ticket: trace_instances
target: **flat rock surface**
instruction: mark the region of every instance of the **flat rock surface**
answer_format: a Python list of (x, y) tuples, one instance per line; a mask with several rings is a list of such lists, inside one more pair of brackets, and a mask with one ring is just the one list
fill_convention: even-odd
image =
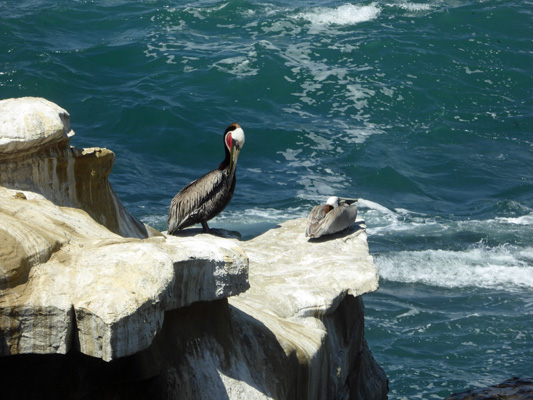
[(346, 295), (360, 296), (365, 293), (375, 291), (378, 287), (378, 270), (369, 254), (365, 226), (360, 220), (350, 230), (318, 239), (309, 239), (305, 237), (305, 218), (288, 221), (249, 241), (243, 242), (242, 246), (250, 260), (250, 289), (234, 300), (256, 306), (260, 309), (266, 308), (273, 314), (281, 318), (320, 316), (333, 312)]
[(328, 329), (325, 320), (336, 311), (338, 307), (348, 295), (357, 297), (377, 289), (379, 278), (378, 271), (368, 251), (367, 238), (364, 223), (360, 221), (347, 231), (315, 240), (305, 237), (306, 218), (288, 221), (251, 240), (240, 243), (249, 258), (249, 272), (250, 290), (229, 299), (229, 304), (266, 327), (274, 336), (287, 355), (295, 354), (302, 363), (309, 364), (314, 372), (320, 371), (320, 360), (324, 351), (324, 343), (328, 340), (338, 340), (333, 338), (328, 339)]

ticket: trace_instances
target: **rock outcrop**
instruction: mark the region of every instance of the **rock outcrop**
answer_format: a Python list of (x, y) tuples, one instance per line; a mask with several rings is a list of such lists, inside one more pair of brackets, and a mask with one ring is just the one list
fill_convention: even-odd
[[(273, 398), (315, 398), (319, 399), (350, 398), (370, 399), (385, 396), (387, 392), (385, 376), (373, 360), (364, 339), (364, 324), (362, 294), (378, 289), (378, 271), (369, 254), (364, 223), (360, 221), (351, 231), (315, 240), (305, 238), (305, 218), (286, 222), (262, 235), (241, 244), (250, 259), (250, 290), (229, 299), (229, 303), (242, 319), (237, 326), (256, 324), (252, 330), (258, 331), (262, 329), (272, 333), (287, 359), (279, 364), (265, 365), (253, 375), (277, 376), (281, 383), (284, 377), (299, 377), (296, 389), (287, 383), (280, 385), (267, 380), (265, 384), (271, 383), (268, 392), (277, 394)], [(255, 354), (258, 359), (275, 359), (276, 356), (262, 350), (269, 347), (270, 338), (259, 345), (261, 334), (250, 337), (245, 329), (241, 333), (243, 343), (256, 343), (245, 352)], [(288, 369), (280, 371), (280, 365), (284, 365)], [(285, 387), (285, 391), (280, 391), (278, 386)]]
[(148, 347), (161, 328), (165, 311), (186, 306), (199, 301), (211, 301), (240, 293), (248, 288), (248, 260), (243, 250), (236, 243), (212, 236), (168, 238), (141, 223), (128, 214), (112, 190), (108, 178), (115, 156), (107, 149), (77, 149), (70, 146), (69, 141), (73, 134), (66, 111), (43, 99), (23, 98), (0, 101), (0, 355), (65, 353), (72, 349), (107, 361), (133, 354)]
[(12, 189), (37, 193), (59, 206), (75, 207), (86, 211), (96, 221), (121, 236), (144, 238), (150, 236), (150, 229), (129, 214), (113, 191), (108, 180), (115, 158), (114, 153), (108, 149), (96, 148), (79, 149), (70, 146), (69, 142), (74, 133), (70, 126), (70, 117), (67, 111), (44, 99), (27, 97), (0, 101), (0, 186)]
[[(368, 252), (364, 223), (360, 221), (352, 230), (324, 240), (308, 241), (304, 236), (305, 219), (290, 221), (247, 242), (203, 234), (194, 229), (178, 237), (162, 235), (128, 215), (107, 180), (115, 156), (107, 149), (77, 149), (70, 146), (69, 113), (44, 99), (28, 98), (0, 101), (0, 356), (0, 372), (7, 383), (2, 390), (2, 398), (29, 397), (49, 392), (57, 398), (200, 399), (386, 399), (387, 383), (382, 369), (376, 364), (364, 340), (363, 294), (377, 289), (378, 273)], [(27, 384), (27, 376), (33, 376), (32, 384)]]

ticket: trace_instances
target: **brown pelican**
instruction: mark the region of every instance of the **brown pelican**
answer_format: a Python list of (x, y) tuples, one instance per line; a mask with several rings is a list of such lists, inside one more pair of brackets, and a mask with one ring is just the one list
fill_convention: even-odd
[(202, 224), (204, 232), (211, 232), (206, 222), (221, 212), (231, 200), (234, 192), (236, 181), (235, 173), (238, 157), (245, 141), (245, 136), (243, 130), (236, 122), (226, 128), (223, 138), (225, 153), (225, 158), (217, 168), (185, 186), (172, 200), (169, 210), (168, 225), (168, 234), (173, 234), (182, 229), (198, 223)]
[(327, 204), (316, 206), (312, 209), (308, 217), (307, 222), (305, 236), (312, 238), (317, 238), (342, 231), (353, 225), (357, 215), (357, 206), (351, 204), (357, 201), (356, 199), (341, 198), (333, 196), (328, 198)]

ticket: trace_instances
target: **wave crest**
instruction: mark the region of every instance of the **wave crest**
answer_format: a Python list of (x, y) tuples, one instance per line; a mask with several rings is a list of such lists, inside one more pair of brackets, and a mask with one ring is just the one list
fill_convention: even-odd
[(300, 13), (296, 17), (310, 22), (315, 27), (334, 25), (344, 26), (347, 25), (353, 25), (372, 20), (378, 17), (382, 10), (374, 3), (371, 4), (366, 6), (358, 6), (350, 4), (346, 4), (335, 8), (318, 7), (306, 12)]

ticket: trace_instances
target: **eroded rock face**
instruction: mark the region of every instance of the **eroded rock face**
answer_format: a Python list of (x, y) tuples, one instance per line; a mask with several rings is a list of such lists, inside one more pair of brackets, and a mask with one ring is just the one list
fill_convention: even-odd
[[(274, 398), (353, 398), (377, 399), (386, 397), (387, 385), (384, 373), (372, 358), (364, 339), (364, 319), (361, 295), (376, 290), (378, 286), (378, 270), (369, 254), (364, 223), (360, 221), (349, 231), (315, 240), (305, 238), (305, 219), (297, 219), (286, 222), (264, 234), (241, 244), (250, 259), (250, 290), (228, 300), (230, 305), (241, 312), (235, 314), (244, 320), (240, 324), (254, 324), (256, 330), (269, 330), (289, 361), (289, 368), (283, 372), (277, 372), (279, 381), (286, 379), (299, 381), (295, 388), (287, 389), (296, 391), (291, 396), (285, 397), (279, 390), (279, 384), (267, 388), (273, 393), (279, 392)], [(262, 348), (273, 348), (266, 343), (259, 344), (262, 335), (249, 336), (246, 330), (241, 330), (243, 343), (252, 343), (250, 351), (260, 352)], [(270, 373), (261, 368), (263, 375), (277, 375), (273, 364)]]
[(0, 355), (28, 353), (65, 353), (74, 347), (85, 354), (108, 360), (132, 354), (149, 346), (162, 325), (165, 311), (186, 306), (197, 301), (209, 301), (240, 293), (248, 288), (246, 255), (237, 244), (226, 239), (205, 235), (181, 238), (158, 236), (146, 239), (125, 238), (115, 234), (96, 222), (83, 210), (56, 206), (41, 196), (30, 192), (21, 192), (0, 188), (0, 238), (12, 240), (12, 250), (0, 255), (2, 270), (0, 286)]
[[(273, 309), (265, 302), (263, 310), (231, 304), (225, 299), (208, 302), (198, 302), (189, 306), (166, 312), (163, 326), (150, 347), (131, 356), (106, 363), (82, 357), (76, 351), (59, 358), (29, 357), (23, 364), (14, 357), (0, 358), (0, 371), (3, 377), (11, 382), (19, 382), (1, 393), (9, 399), (20, 398), (20, 388), (24, 388), (27, 399), (48, 393), (60, 398), (91, 398), (140, 400), (199, 399), (296, 400), (347, 399), (387, 399), (386, 375), (373, 358), (364, 339), (364, 320), (362, 296), (346, 295), (338, 305), (320, 317), (300, 317), (288, 320), (267, 314)], [(35, 374), (39, 379), (38, 384), (22, 384), (27, 374)], [(65, 383), (58, 387), (52, 383), (59, 380)]]
[(105, 149), (77, 149), (69, 146), (69, 138), (74, 134), (70, 129), (68, 112), (43, 99), (24, 98), (0, 101), (0, 173), (0, 355), (65, 353), (72, 349), (107, 361), (133, 354), (149, 346), (162, 327), (165, 311), (186, 306), (199, 301), (212, 301), (242, 292), (248, 288), (248, 262), (246, 254), (236, 243), (207, 235), (180, 238), (166, 237), (141, 223), (128, 214), (114, 193), (108, 181), (114, 160), (113, 152)]
[(70, 139), (74, 134), (70, 127), (70, 117), (67, 111), (53, 103), (41, 98), (27, 97), (0, 101), (0, 186), (17, 190), (34, 192), (40, 194), (57, 205), (80, 208), (86, 211), (94, 219), (119, 235), (140, 238), (150, 237), (150, 229), (130, 215), (126, 211), (109, 184), (108, 177), (111, 172), (115, 157), (111, 150), (98, 148), (80, 149), (70, 146)]

